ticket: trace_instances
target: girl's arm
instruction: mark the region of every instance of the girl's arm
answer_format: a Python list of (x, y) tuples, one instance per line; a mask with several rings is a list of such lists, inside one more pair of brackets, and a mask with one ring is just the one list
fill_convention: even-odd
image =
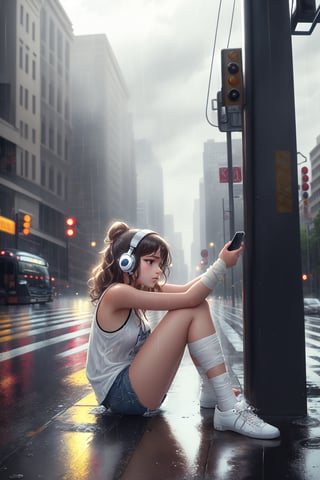
[(200, 304), (207, 297), (218, 281), (221, 275), (225, 273), (227, 268), (235, 265), (243, 248), (243, 244), (238, 250), (228, 251), (227, 248), (230, 242), (219, 253), (219, 259), (209, 268), (205, 274), (190, 282), (189, 287), (185, 290), (183, 285), (181, 291), (178, 287), (175, 291), (174, 286), (168, 286), (167, 292), (164, 288), (162, 292), (151, 292), (139, 290), (131, 286), (124, 284), (117, 284), (108, 290), (105, 296), (109, 301), (112, 306), (112, 311), (133, 308), (145, 310), (170, 310), (194, 307)]
[(135, 289), (134, 287), (124, 284), (117, 284), (108, 290), (104, 297), (112, 306), (112, 310), (131, 309), (129, 308), (145, 310), (172, 310), (197, 306), (199, 304), (207, 297), (211, 290), (202, 283), (199, 278), (187, 291), (156, 292), (152, 292)]
[(188, 290), (189, 288), (201, 278), (201, 276), (199, 276), (195, 278), (187, 283), (182, 285), (176, 284), (165, 284), (162, 286), (161, 287), (161, 292), (171, 293), (184, 292)]
[[(227, 249), (231, 242), (230, 240), (221, 251), (217, 257), (222, 259), (228, 268), (232, 266), (236, 263), (238, 258), (240, 254), (243, 249), (243, 242), (239, 249), (232, 252), (236, 253), (232, 253)], [(161, 288), (161, 292), (171, 293), (186, 292), (192, 285), (196, 283), (201, 279), (203, 275), (200, 275), (187, 283), (182, 285), (170, 284), (164, 284)]]

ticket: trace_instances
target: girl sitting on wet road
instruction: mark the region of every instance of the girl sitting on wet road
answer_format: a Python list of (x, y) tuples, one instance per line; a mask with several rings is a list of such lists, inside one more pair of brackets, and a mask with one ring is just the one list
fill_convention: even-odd
[[(230, 430), (251, 437), (265, 439), (277, 438), (280, 434), (279, 429), (266, 423), (256, 415), (244, 400), (238, 400), (232, 388), (219, 341), (206, 299), (228, 268), (235, 266), (243, 249), (243, 243), (239, 249), (231, 251), (227, 249), (229, 242), (224, 246), (215, 262), (208, 268), (207, 272), (184, 285), (173, 285), (166, 282), (171, 262), (170, 250), (167, 242), (156, 233), (149, 230), (130, 229), (125, 223), (115, 222), (110, 226), (105, 239), (105, 248), (102, 253), (101, 262), (93, 271), (89, 284), (91, 299), (96, 305), (90, 336), (87, 358), (87, 376), (95, 392), (98, 402), (117, 414), (142, 415), (159, 408), (171, 385), (187, 346), (196, 367), (210, 389), (212, 405), (215, 409), (213, 423), (216, 430)], [(167, 312), (152, 332), (144, 312), (153, 310)]]

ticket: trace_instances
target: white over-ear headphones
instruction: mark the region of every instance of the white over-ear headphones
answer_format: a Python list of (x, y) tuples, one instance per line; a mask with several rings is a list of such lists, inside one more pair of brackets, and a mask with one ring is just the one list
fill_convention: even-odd
[(120, 256), (119, 263), (120, 269), (124, 272), (132, 275), (135, 268), (136, 263), (136, 259), (134, 253), (133, 253), (143, 238), (155, 232), (150, 230), (140, 230), (132, 237), (128, 251)]

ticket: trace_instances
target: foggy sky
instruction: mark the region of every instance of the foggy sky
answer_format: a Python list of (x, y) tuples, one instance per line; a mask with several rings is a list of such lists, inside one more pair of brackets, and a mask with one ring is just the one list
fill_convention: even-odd
[[(105, 33), (118, 61), (129, 90), (130, 98), (130, 111), (133, 115), (135, 139), (145, 138), (150, 141), (155, 155), (163, 166), (164, 180), (165, 213), (174, 214), (175, 230), (183, 233), (186, 262), (189, 261), (192, 230), (193, 200), (199, 196), (199, 180), (202, 176), (202, 154), (204, 142), (210, 139), (220, 142), (225, 142), (225, 134), (208, 124), (205, 118), (206, 100), (219, 1), (212, 0), (59, 0), (72, 22), (75, 35)], [(311, 37), (293, 37), (297, 131), (297, 150), (307, 156), (313, 147), (320, 132), (318, 117), (320, 90), (318, 86), (320, 63), (320, 25), (317, 25)], [(233, 0), (224, 0), (221, 21), (218, 32), (212, 80), (209, 99), (216, 98), (216, 92), (221, 89), (220, 72), (220, 50), (227, 47)], [(231, 39), (229, 47), (242, 47), (242, 30), (241, 1), (237, 0)], [(215, 121), (215, 116), (210, 114), (211, 121)]]

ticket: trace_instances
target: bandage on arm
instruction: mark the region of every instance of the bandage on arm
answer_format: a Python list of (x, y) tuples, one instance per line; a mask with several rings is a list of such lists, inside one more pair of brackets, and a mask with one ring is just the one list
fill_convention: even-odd
[(207, 270), (203, 275), (202, 274), (201, 280), (204, 285), (211, 290), (213, 290), (220, 280), (222, 276), (226, 273), (227, 269), (225, 263), (222, 259), (218, 258)]

